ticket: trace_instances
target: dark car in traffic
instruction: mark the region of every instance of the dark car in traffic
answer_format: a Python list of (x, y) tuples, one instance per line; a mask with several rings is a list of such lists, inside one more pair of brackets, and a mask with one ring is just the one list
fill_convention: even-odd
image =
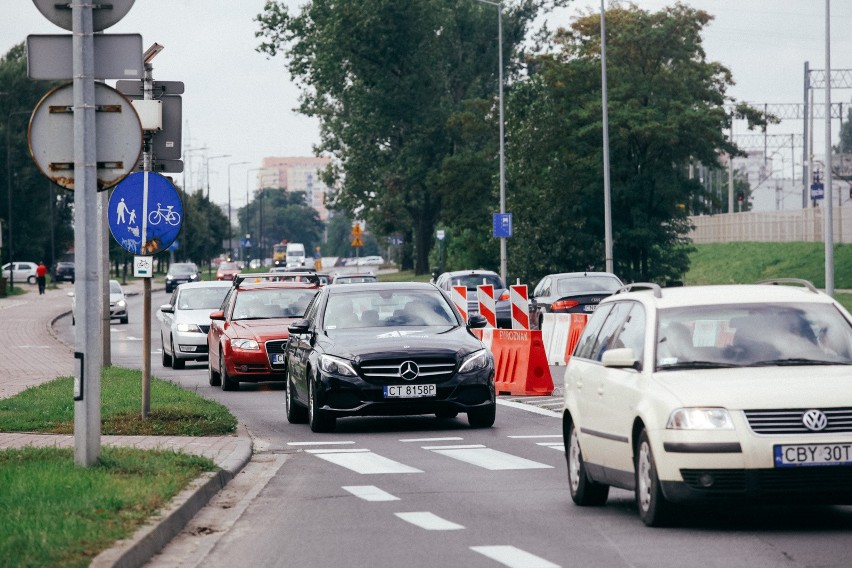
[(54, 267), (53, 276), (54, 282), (69, 281), (73, 284), (75, 281), (75, 266), (73, 261), (58, 261)]
[(199, 281), (200, 277), (196, 263), (187, 262), (185, 263), (172, 263), (168, 270), (165, 279), (165, 288), (167, 293), (171, 293), (177, 286), (183, 283)]
[(467, 290), (468, 310), (468, 316), (479, 313), (479, 304), (477, 294), (477, 287), (484, 284), (493, 286), (494, 292), (496, 318), (497, 328), (512, 328), (510, 295), (508, 290), (500, 275), (492, 271), (479, 269), (477, 270), (466, 270), (447, 272), (442, 273), (435, 281), (435, 285), (449, 294), (453, 286), (465, 286)]
[(592, 314), (602, 299), (611, 295), (624, 285), (616, 275), (606, 272), (572, 272), (550, 274), (542, 278), (534, 289), (530, 299), (530, 322), (533, 328), (541, 329), (544, 313)]
[(308, 423), (313, 432), (333, 431), (340, 417), (436, 414), (440, 418), (453, 418), (465, 412), (471, 427), (491, 427), (495, 420), (494, 358), (469, 328), (485, 326), (484, 317), (475, 315), (466, 323), (444, 293), (432, 284), (407, 282), (336, 285), (322, 287), (303, 318), (290, 324), (286, 353), (286, 416), (290, 423)]

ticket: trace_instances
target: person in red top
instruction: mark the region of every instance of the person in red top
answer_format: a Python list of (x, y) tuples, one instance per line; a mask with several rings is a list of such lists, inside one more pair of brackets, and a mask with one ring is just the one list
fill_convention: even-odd
[(45, 293), (47, 269), (43, 262), (40, 262), (36, 270), (37, 281), (39, 290), (39, 294), (42, 295)]

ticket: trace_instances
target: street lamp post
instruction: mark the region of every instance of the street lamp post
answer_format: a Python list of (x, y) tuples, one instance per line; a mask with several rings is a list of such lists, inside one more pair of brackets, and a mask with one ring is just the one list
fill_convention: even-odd
[(231, 202), (231, 167), (237, 165), (242, 165), (250, 163), (249, 161), (241, 161), (243, 162), (230, 163), (228, 166), (228, 229), (229, 257), (233, 253), (232, 238), (233, 229), (232, 225)]
[[(246, 205), (245, 209), (246, 221), (246, 235), (250, 235), (250, 210), (249, 206), (250, 202), (249, 179), (251, 173), (261, 171), (266, 168), (254, 168), (246, 170)], [(245, 260), (249, 260), (247, 252)], [(251, 238), (247, 236), (246, 238)]]
[(205, 174), (206, 182), (207, 196), (208, 202), (210, 199), (210, 193), (209, 170), (209, 162), (214, 159), (221, 158), (229, 157), (232, 155), (217, 155), (206, 158), (205, 163)]
[[(499, 92), (499, 186), (499, 205), (501, 217), (506, 213), (505, 177), (504, 120), (504, 104), (503, 51), (502, 28), (502, 3), (488, 0), (477, 0), (482, 3), (497, 7), (498, 11), (498, 70)], [(500, 237), (500, 275), (503, 282), (507, 282), (507, 246), (506, 237)]]

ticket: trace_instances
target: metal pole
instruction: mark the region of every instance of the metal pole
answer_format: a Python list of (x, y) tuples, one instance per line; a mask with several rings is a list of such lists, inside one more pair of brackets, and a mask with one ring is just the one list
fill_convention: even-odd
[(808, 143), (811, 136), (809, 129), (809, 95), (810, 89), (809, 72), (809, 62), (804, 62), (804, 91), (803, 114), (803, 170), (802, 181), (803, 185), (802, 194), (802, 209), (808, 208), (808, 197), (810, 173), (811, 174), (808, 148), (810, 147)]
[[(734, 176), (733, 155), (729, 154), (728, 157), (729, 161), (728, 174), (728, 213), (733, 213), (734, 195)], [(734, 126), (734, 114), (732, 110), (730, 121), (731, 119), (730, 132), (730, 138), (733, 142)]]
[(229, 261), (233, 252), (232, 233), (233, 235), (231, 200), (231, 167), (235, 165), (241, 165), (251, 163), (247, 161), (232, 163), (228, 165), (228, 241), (229, 245), (228, 250)]
[(74, 425), (75, 441), (75, 464), (90, 467), (98, 460), (100, 453), (101, 418), (100, 401), (101, 343), (97, 338), (102, 318), (102, 306), (99, 296), (99, 277), (100, 267), (95, 229), (99, 221), (97, 192), (94, 57), (93, 5), (91, 0), (82, 0), (71, 4), (72, 16), (74, 156), (75, 196), (75, 258), (76, 266), (75, 287), (76, 307), (75, 360), (80, 362), (75, 369), (75, 403)]
[(614, 273), (611, 209), (610, 166), (608, 124), (608, 94), (606, 60), (606, 29), (604, 0), (601, 0), (601, 60), (602, 94), (603, 145), (604, 201), (605, 231), (605, 268), (607, 272)]
[(825, 0), (825, 70), (826, 75), (825, 96), (825, 189), (824, 201), (825, 205), (824, 220), (825, 250), (825, 281), (826, 293), (834, 297), (834, 258), (833, 249), (834, 245), (833, 224), (832, 168), (831, 125), (831, 76), (830, 53), (830, 0)]
[[(506, 213), (505, 169), (504, 93), (503, 58), (502, 23), (502, 3), (498, 3), (498, 47), (499, 103), (499, 125), (500, 147), (500, 211), (502, 215)], [(500, 237), (500, 261), (501, 279), (505, 284), (507, 280), (507, 237)]]
[[(143, 299), (142, 364), (143, 382), (141, 415), (144, 420), (149, 416), (151, 403), (150, 397), (151, 387), (151, 278), (145, 277), (143, 281)], [(145, 61), (143, 81), (143, 100), (153, 100), (153, 65), (149, 61)], [(143, 157), (143, 170), (147, 176), (153, 166), (153, 159), (151, 145), (151, 137), (149, 133), (145, 133)], [(147, 188), (147, 178), (145, 184)]]

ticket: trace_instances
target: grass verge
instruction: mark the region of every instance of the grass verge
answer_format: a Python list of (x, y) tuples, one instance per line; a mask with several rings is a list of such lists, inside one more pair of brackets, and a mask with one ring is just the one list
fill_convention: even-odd
[[(103, 368), (101, 383), (101, 403), (102, 435), (220, 436), (235, 433), (237, 420), (223, 405), (203, 398), (172, 383), (151, 377), (151, 411), (147, 419), (142, 420), (142, 372), (116, 367)], [(33, 432), (59, 434), (72, 434), (74, 420), (73, 377), (61, 377), (53, 381), (28, 389), (9, 399), (0, 399), (0, 432)]]
[(116, 541), (130, 536), (190, 482), (203, 472), (215, 470), (215, 465), (208, 459), (172, 452), (103, 447), (99, 462), (91, 468), (75, 466), (72, 449), (44, 448), (25, 448), (0, 452), (0, 524), (5, 534), (0, 541), (0, 557), (4, 566), (39, 567), (44, 566), (87, 567), (92, 559)]

